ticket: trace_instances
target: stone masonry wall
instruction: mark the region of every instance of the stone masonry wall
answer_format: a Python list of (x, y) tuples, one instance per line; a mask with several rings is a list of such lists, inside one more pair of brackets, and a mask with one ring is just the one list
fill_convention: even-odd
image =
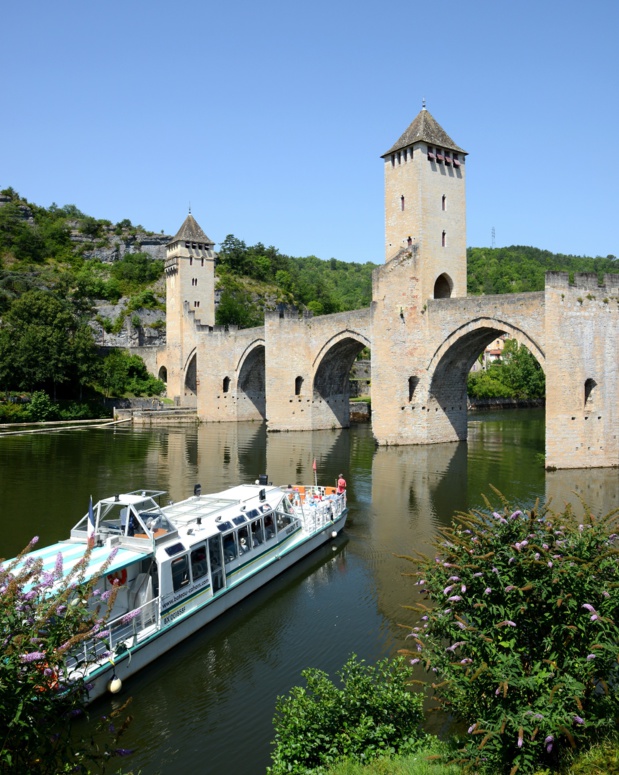
[(601, 287), (595, 274), (575, 275), (573, 286), (568, 283), (568, 274), (548, 273), (545, 294), (545, 325), (548, 351), (546, 373), (546, 466), (561, 468), (579, 468), (603, 466), (619, 466), (619, 373), (618, 369), (619, 315), (619, 275), (606, 275)]

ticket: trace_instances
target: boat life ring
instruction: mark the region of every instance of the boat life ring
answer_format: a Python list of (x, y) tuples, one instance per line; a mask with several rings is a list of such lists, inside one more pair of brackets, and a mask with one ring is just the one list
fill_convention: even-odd
[(110, 584), (118, 586), (122, 586), (126, 583), (127, 579), (127, 571), (124, 567), (122, 570), (112, 573), (107, 576), (107, 579)]

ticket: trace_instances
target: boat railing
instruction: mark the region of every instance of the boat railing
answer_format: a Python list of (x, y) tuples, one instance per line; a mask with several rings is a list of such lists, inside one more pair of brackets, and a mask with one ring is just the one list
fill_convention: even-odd
[(336, 520), (346, 508), (346, 493), (337, 493), (334, 488), (312, 487), (295, 488), (295, 495), (293, 501), (293, 505), (296, 511), (301, 514), (305, 526), (308, 531), (312, 532)]
[(102, 661), (108, 656), (111, 660), (115, 656), (136, 645), (140, 638), (148, 633), (158, 630), (160, 625), (159, 598), (156, 597), (137, 608), (126, 612), (107, 623), (98, 635), (81, 643), (71, 654), (67, 661), (67, 666), (70, 671), (82, 666)]

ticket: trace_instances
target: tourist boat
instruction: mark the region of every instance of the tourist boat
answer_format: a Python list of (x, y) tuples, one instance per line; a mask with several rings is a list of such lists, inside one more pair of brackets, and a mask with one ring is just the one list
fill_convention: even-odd
[(345, 525), (347, 513), (346, 494), (329, 487), (277, 487), (261, 476), (256, 484), (245, 484), (204, 496), (197, 484), (193, 496), (183, 501), (161, 505), (165, 491), (139, 490), (99, 500), (72, 530), (68, 540), (28, 553), (29, 558), (41, 558), (45, 572), (59, 566), (59, 553), (65, 575), (83, 558), (90, 544), (90, 555), (83, 582), (95, 579), (95, 593), (88, 604), (94, 606), (104, 592), (113, 590), (113, 604), (103, 637), (84, 642), (64, 660), (68, 678), (85, 678), (91, 702), (108, 691), (117, 692), (129, 677), (287, 569), (316, 548), (336, 537)]

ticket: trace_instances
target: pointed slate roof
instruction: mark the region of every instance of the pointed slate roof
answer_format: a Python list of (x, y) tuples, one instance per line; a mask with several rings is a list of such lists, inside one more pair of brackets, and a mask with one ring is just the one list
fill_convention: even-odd
[(193, 216), (190, 212), (175, 236), (171, 241), (171, 243), (181, 241), (197, 242), (212, 245), (214, 244), (203, 231)]
[(451, 150), (464, 154), (468, 153), (455, 144), (426, 108), (424, 107), (416, 117), (407, 129), (398, 140), (381, 158), (418, 142), (425, 142), (434, 146), (439, 146), (447, 150)]

